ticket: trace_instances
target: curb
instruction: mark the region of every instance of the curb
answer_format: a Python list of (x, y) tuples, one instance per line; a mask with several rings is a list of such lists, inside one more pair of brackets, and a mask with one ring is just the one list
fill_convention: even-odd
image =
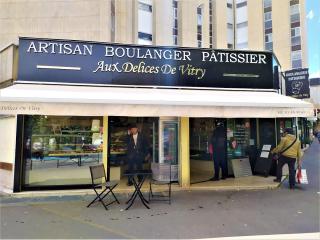
[[(80, 190), (62, 190), (40, 191), (30, 191), (14, 193), (0, 193), (0, 204), (15, 203), (29, 202), (56, 201), (66, 201), (81, 200), (89, 196), (93, 196), (95, 195), (92, 189), (84, 189)], [(216, 191), (220, 192), (233, 191), (246, 191), (269, 190), (273, 190), (279, 188), (281, 184), (275, 185), (268, 185), (255, 187), (249, 186), (232, 186), (228, 187), (224, 186), (223, 187), (201, 186), (179, 187), (172, 186), (172, 192), (178, 192), (183, 191), (187, 192), (196, 191)], [(133, 189), (127, 189), (115, 189), (114, 192), (121, 195), (124, 194), (132, 193)], [(144, 193), (148, 193), (149, 189), (145, 188), (140, 190)]]

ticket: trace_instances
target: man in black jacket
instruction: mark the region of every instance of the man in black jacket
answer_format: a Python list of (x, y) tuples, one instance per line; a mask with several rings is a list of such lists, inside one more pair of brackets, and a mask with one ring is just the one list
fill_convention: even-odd
[(228, 174), (227, 163), (227, 153), (226, 155), (227, 148), (226, 127), (225, 129), (224, 124), (222, 121), (217, 123), (217, 126), (214, 131), (212, 137), (211, 144), (212, 142), (213, 151), (214, 171), (214, 177), (210, 180), (216, 181), (220, 180), (219, 179), (219, 175), (220, 169), (221, 166), (222, 174), (222, 179), (223, 179), (227, 178)]
[[(148, 143), (146, 139), (139, 131), (138, 127), (134, 124), (133, 123), (130, 127), (130, 134), (128, 138), (127, 147), (128, 171), (137, 170), (142, 170), (143, 168), (143, 161), (148, 159)], [(132, 185), (132, 183), (129, 178), (128, 181), (128, 186)], [(142, 177), (138, 176), (139, 180), (142, 179), (140, 178)]]

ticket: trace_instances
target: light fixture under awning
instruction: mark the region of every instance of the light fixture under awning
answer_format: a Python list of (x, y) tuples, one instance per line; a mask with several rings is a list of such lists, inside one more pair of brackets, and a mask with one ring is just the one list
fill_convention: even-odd
[(35, 114), (58, 115), (87, 115), (100, 116), (104, 115), (113, 116), (164, 116), (207, 117), (235, 118), (248, 117), (264, 118), (283, 117), (309, 117), (313, 116), (313, 105), (306, 102), (272, 92), (237, 91), (223, 90), (167, 89), (137, 88), (101, 87), (77, 86), (68, 86), (25, 84), (17, 84), (0, 90), (0, 114)]

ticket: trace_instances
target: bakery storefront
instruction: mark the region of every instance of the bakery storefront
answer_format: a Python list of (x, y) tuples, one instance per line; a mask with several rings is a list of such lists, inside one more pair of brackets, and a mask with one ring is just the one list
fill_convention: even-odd
[(1, 189), (8, 192), (14, 192), (38, 189), (83, 188), (90, 185), (89, 165), (104, 163), (109, 179), (120, 179), (125, 186), (123, 173), (127, 166), (126, 153), (126, 141), (129, 125), (136, 124), (148, 143), (148, 155), (143, 166), (152, 168), (164, 163), (171, 162), (173, 179), (183, 188), (188, 188), (195, 182), (204, 180), (213, 175), (213, 169), (210, 151), (210, 138), (218, 122), (223, 121), (226, 127), (227, 143), (228, 171), (229, 177), (235, 177), (233, 161), (237, 159), (248, 159), (253, 170), (260, 149), (265, 144), (274, 145), (279, 141), (282, 128), (289, 126), (295, 126), (297, 117), (313, 116), (313, 108), (311, 104), (279, 94), (279, 84), (277, 67), (270, 52), (219, 50), (192, 48), (178, 48), (48, 39), (20, 38), (18, 46), (11, 45), (0, 52), (1, 75), (0, 104), (0, 128), (1, 132), (0, 145), (1, 157), (0, 161)]

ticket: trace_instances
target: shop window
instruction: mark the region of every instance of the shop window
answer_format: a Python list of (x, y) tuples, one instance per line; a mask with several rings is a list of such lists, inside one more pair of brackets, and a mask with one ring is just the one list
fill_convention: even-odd
[(128, 128), (133, 122), (137, 125), (141, 134), (143, 134), (147, 141), (148, 146), (150, 155), (152, 157), (152, 161), (158, 162), (158, 118), (147, 118), (125, 117), (109, 117), (109, 144), (108, 148), (109, 152), (108, 157), (110, 167), (124, 167), (127, 163), (126, 155), (126, 151), (128, 136)]
[(213, 163), (212, 154), (215, 148), (212, 144), (212, 137), (218, 123), (223, 121), (223, 125), (226, 126), (226, 151), (228, 162), (228, 174), (233, 175), (232, 162), (231, 164), (232, 159), (240, 159), (245, 158), (249, 159), (252, 168), (254, 167), (257, 156), (257, 132), (256, 119), (226, 119), (204, 118), (196, 118), (194, 119), (190, 119), (190, 160), (191, 175), (193, 182), (205, 178), (203, 176), (212, 177), (213, 167)]
[(251, 136), (250, 119), (229, 119), (228, 122), (227, 128), (228, 150), (228, 158), (233, 159), (247, 157), (249, 154), (249, 148), (250, 144), (253, 145), (255, 144), (255, 140), (250, 137)]
[(90, 184), (91, 181), (88, 169), (88, 165), (102, 163), (103, 131), (101, 117), (80, 117), (46, 116), (25, 116), (24, 143), (24, 155), (23, 153), (25, 174), (24, 183), (25, 187), (44, 186), (77, 185), (81, 185)]
[(209, 149), (210, 141), (213, 131), (215, 127), (214, 119), (212, 118), (203, 118), (199, 119), (190, 119), (190, 158), (193, 160), (200, 160), (211, 161)]
[(293, 120), (290, 118), (280, 118), (282, 119), (277, 119), (277, 143), (279, 143), (284, 132), (285, 128), (292, 128), (293, 126)]

